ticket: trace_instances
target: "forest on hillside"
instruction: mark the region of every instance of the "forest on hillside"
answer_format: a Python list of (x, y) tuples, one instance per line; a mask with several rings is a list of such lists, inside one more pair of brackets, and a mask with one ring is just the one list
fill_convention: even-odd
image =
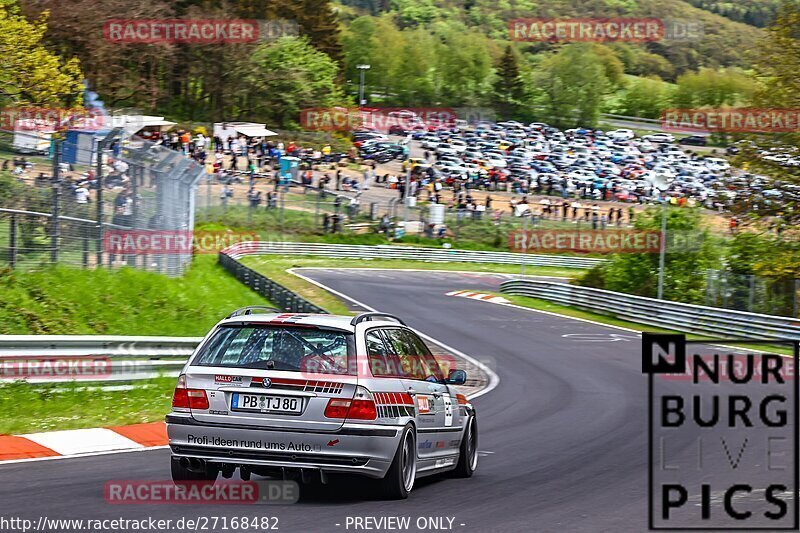
[[(368, 102), (373, 105), (489, 107), (503, 117), (525, 119), (545, 118), (564, 125), (595, 124), (601, 111), (656, 118), (664, 107), (731, 106), (750, 104), (760, 87), (756, 70), (760, 44), (767, 36), (764, 27), (774, 18), (780, 0), (750, 0), (733, 4), (708, 0), (346, 0), (337, 3), (326, 0), (181, 0), (169, 3), (154, 0), (0, 0), (0, 9), (8, 14), (4, 23), (27, 24), (38, 37), (37, 51), (61, 61), (70, 80), (58, 88), (64, 101), (78, 101), (82, 87), (77, 78), (86, 79), (110, 109), (137, 109), (183, 121), (257, 120), (283, 127), (296, 127), (301, 108), (355, 104), (358, 87), (357, 64), (371, 65), (365, 76)], [(300, 35), (243, 44), (143, 44), (111, 42), (103, 37), (104, 21), (108, 19), (279, 19), (296, 21)], [(510, 40), (509, 20), (535, 18), (647, 17), (699, 23), (704, 31), (699, 38), (638, 43), (519, 42)], [(42, 104), (42, 96), (26, 95), (30, 103)], [(51, 101), (58, 91), (43, 92)], [(42, 80), (56, 79), (43, 73)]]

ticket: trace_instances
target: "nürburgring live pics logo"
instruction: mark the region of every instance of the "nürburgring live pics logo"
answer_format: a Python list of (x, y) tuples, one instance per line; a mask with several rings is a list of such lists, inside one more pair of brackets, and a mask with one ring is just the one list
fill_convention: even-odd
[[(648, 525), (651, 530), (796, 530), (800, 522), (798, 518), (798, 381), (795, 375), (800, 341), (720, 339), (686, 342), (684, 335), (642, 333), (643, 372), (648, 375)], [(789, 347), (793, 356), (757, 352), (764, 345), (779, 352)], [(752, 348), (730, 347), (731, 343)]]

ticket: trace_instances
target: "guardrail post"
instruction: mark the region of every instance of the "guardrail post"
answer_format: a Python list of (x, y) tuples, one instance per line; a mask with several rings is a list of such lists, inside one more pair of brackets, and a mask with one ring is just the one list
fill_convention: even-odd
[(9, 237), (9, 265), (12, 270), (15, 267), (17, 250), (16, 239), (17, 218), (16, 214), (12, 214), (10, 218)]

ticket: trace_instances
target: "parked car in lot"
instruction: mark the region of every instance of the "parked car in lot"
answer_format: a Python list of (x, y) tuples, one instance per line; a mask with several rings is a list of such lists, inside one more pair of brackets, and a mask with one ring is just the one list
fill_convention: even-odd
[(388, 131), (389, 135), (399, 135), (404, 136), (412, 132), (411, 130), (404, 127), (400, 125), (394, 125), (389, 126)]
[(689, 135), (691, 136), (684, 137), (678, 140), (678, 144), (684, 145), (703, 146), (707, 146), (707, 136), (699, 135)]
[(455, 155), (458, 153), (456, 149), (447, 142), (443, 142), (438, 144), (435, 148), (435, 152), (439, 155)]
[(417, 168), (426, 169), (430, 168), (431, 166), (429, 162), (423, 158), (409, 158), (402, 162), (401, 168), (404, 172), (409, 170), (413, 171)]
[(624, 141), (633, 139), (635, 137), (635, 133), (629, 129), (619, 129), (607, 132), (608, 137), (614, 140), (619, 141)]
[(364, 313), (355, 317), (284, 313), (269, 309), (249, 307), (234, 311), (211, 330), (181, 370), (167, 422), (173, 480), (177, 483), (231, 477), (238, 468), (241, 479), (249, 479), (251, 474), (326, 482), (329, 473), (357, 474), (380, 480), (381, 490), (388, 498), (406, 498), (419, 477), (445, 473), (469, 478), (478, 466), (476, 411), (467, 398), (453, 387), (466, 383), (466, 372), (441, 366), (419, 335), (394, 316), (378, 313)]
[(728, 161), (724, 159), (720, 158), (707, 157), (704, 161), (705, 161), (707, 167), (713, 171), (719, 172), (726, 171), (730, 169), (730, 165)]
[(675, 142), (674, 136), (668, 133), (653, 133), (655, 134), (646, 135), (641, 138), (652, 143), (661, 144), (667, 144)]
[(441, 139), (437, 135), (431, 134), (427, 134), (420, 139), (422, 149), (423, 148), (430, 149), (437, 147), (440, 142), (441, 144)]

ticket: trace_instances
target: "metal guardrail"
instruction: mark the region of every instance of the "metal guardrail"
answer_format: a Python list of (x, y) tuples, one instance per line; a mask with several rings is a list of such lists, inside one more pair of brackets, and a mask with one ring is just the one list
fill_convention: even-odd
[(636, 122), (655, 124), (659, 124), (660, 125), (662, 121), (659, 119), (655, 119), (622, 115), (605, 113), (600, 115), (601, 118), (614, 119)]
[(296, 255), (314, 255), (326, 257), (368, 259), (400, 259), (430, 262), (456, 262), (509, 264), (520, 265), (588, 269), (606, 261), (604, 259), (551, 255), (524, 254), (508, 252), (496, 252), (389, 245), (351, 245), (314, 243), (254, 241), (238, 243), (222, 251), (220, 255), (235, 259), (251, 255), (277, 254)]
[(126, 336), (84, 335), (0, 335), (0, 356), (5, 358), (20, 355), (38, 354), (43, 356), (52, 355), (64, 356), (73, 355), (99, 354), (113, 356), (147, 357), (154, 356), (188, 356), (201, 341), (202, 337)]
[(599, 289), (543, 281), (525, 280), (511, 280), (501, 283), (501, 293), (533, 297), (585, 310), (610, 314), (620, 319), (684, 332), (717, 336), (728, 335), (740, 338), (759, 338), (800, 340), (800, 320), (791, 318), (760, 314), (660, 300)]
[[(22, 378), (15, 371), (15, 366), (25, 361), (38, 363), (37, 369), (26, 364), (25, 381), (32, 384), (65, 382), (74, 379), (80, 383), (102, 382), (106, 383), (135, 381), (163, 376), (176, 377), (188, 358), (202, 341), (202, 337), (168, 337), (77, 335), (2, 335), (0, 339), (0, 363), (4, 367), (0, 377), (0, 383)], [(77, 376), (58, 376), (56, 370), (47, 368), (46, 361), (57, 361), (62, 364), (72, 358), (87, 358), (107, 360), (108, 365), (95, 374), (87, 373)]]
[(325, 310), (315, 305), (288, 289), (257, 272), (241, 264), (237, 259), (242, 256), (227, 253), (232, 247), (219, 253), (218, 260), (219, 264), (240, 281), (267, 299), (273, 304), (289, 312), (308, 313), (319, 313), (328, 314)]

